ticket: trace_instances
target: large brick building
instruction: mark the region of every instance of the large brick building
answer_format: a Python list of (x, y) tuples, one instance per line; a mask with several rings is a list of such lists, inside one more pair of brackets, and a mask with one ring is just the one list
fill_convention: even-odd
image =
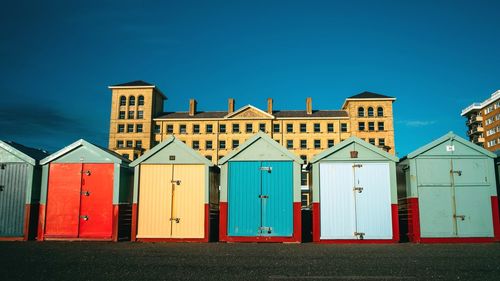
[(259, 131), (265, 132), (278, 142), (305, 160), (310, 160), (312, 156), (331, 146), (353, 135), (365, 140), (394, 154), (394, 134), (392, 105), (396, 98), (368, 92), (352, 96), (346, 99), (340, 110), (325, 110), (313, 108), (312, 99), (306, 98), (305, 110), (282, 110), (274, 108), (272, 99), (267, 99), (267, 109), (260, 109), (250, 105), (236, 108), (235, 99), (229, 99), (226, 111), (200, 111), (195, 99), (190, 99), (186, 112), (163, 112), (163, 103), (167, 98), (156, 86), (142, 81), (135, 81), (108, 87), (112, 90), (109, 148), (133, 160), (170, 135), (174, 135), (215, 163), (229, 152)]

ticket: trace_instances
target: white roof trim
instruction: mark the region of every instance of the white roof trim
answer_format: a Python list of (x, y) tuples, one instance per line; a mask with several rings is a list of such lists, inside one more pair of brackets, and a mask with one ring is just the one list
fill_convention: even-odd
[(242, 107), (236, 111), (233, 112), (224, 116), (224, 119), (227, 119), (232, 117), (240, 113), (245, 110), (250, 108), (251, 109), (257, 110), (258, 112), (263, 113), (266, 117), (267, 115), (270, 119), (274, 119), (275, 117), (275, 116), (270, 114), (267, 112), (253, 106), (249, 104), (247, 105)]
[(36, 160), (28, 155), (15, 148), (7, 143), (0, 140), (0, 147), (4, 149), (8, 152), (19, 158), (24, 161), (34, 166), (35, 164), (36, 166)]
[(498, 90), (493, 93), (492, 93), (490, 98), (487, 99), (480, 103), (474, 103), (462, 110), (461, 115), (462, 116), (466, 115), (468, 113), (473, 110), (480, 110), (483, 108), (499, 99), (500, 99), (500, 90)]

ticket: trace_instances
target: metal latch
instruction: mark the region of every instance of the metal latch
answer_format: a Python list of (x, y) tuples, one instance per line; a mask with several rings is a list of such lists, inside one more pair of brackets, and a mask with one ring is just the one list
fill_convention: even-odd
[(82, 190), (81, 195), (86, 196), (90, 196), (90, 192), (88, 191), (83, 191)]
[(170, 221), (176, 221), (174, 222), (178, 223), (180, 222), (180, 218), (170, 218)]
[(90, 218), (86, 215), (82, 215), (84, 216), (80, 216), (80, 218), (86, 221)]
[(361, 232), (354, 232), (354, 236), (358, 236), (359, 239), (362, 240), (364, 239), (365, 233)]
[(270, 197), (267, 195), (259, 195), (258, 197), (262, 199), (266, 199)]
[(90, 170), (85, 170), (87, 171), (81, 171), (81, 173), (87, 175), (85, 176), (90, 176), (91, 174)]
[(463, 175), (462, 174), (462, 171), (458, 170), (457, 171), (451, 170), (450, 169), (450, 173), (455, 174), (455, 173), (459, 176)]
[(465, 219), (465, 215), (454, 215), (454, 218), (456, 219), (460, 218), (463, 222)]
[(0, 163), (0, 169), (3, 170), (6, 168), (6, 164), (2, 163), (1, 165)]
[(354, 186), (353, 191), (357, 191), (358, 193), (362, 193), (363, 189), (363, 187), (355, 187)]
[(0, 186), (0, 191), (4, 191), (5, 186), (3, 185)]
[(361, 168), (362, 166), (362, 164), (355, 164), (351, 167), (356, 168)]
[(259, 227), (258, 229), (260, 233), (266, 233), (267, 231), (267, 234), (271, 234), (272, 230), (272, 227)]
[(272, 172), (270, 171), (272, 171), (272, 167), (260, 167), (259, 170), (264, 171)]
[(181, 184), (181, 180), (172, 180), (171, 183), (173, 184), (180, 185)]

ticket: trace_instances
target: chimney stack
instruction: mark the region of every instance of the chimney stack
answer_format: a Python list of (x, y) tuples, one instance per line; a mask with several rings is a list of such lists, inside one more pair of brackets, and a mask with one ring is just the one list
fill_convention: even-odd
[(189, 116), (194, 116), (196, 112), (197, 102), (195, 99), (190, 99), (189, 106)]
[(228, 101), (228, 114), (232, 113), (234, 112), (235, 100), (233, 98), (229, 98)]
[(306, 100), (306, 110), (308, 115), (311, 115), (313, 110), (312, 109), (312, 98), (310, 97), (309, 96)]
[(267, 112), (272, 115), (273, 113), (273, 100), (272, 98), (268, 98), (267, 101)]

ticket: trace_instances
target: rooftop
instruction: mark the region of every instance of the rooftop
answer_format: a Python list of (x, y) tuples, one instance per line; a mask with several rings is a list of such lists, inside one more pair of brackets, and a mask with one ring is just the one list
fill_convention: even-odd
[[(314, 110), (310, 116), (305, 110), (285, 110), (283, 111), (273, 111), (273, 115), (278, 118), (313, 118), (330, 117), (335, 118), (348, 117), (347, 112), (342, 110)], [(229, 113), (225, 111), (201, 111), (196, 113), (191, 117), (188, 112), (165, 112), (153, 119), (222, 119)]]
[(365, 91), (361, 93), (347, 98), (348, 99), (375, 99), (373, 98), (380, 99), (394, 99), (394, 97), (392, 97), (375, 93), (366, 91)]
[(476, 110), (480, 110), (490, 104), (500, 99), (500, 90), (498, 90), (493, 93), (492, 93), (490, 98), (487, 99), (480, 103), (476, 102), (473, 103), (461, 111), (461, 116), (463, 116), (471, 112)]
[(147, 86), (154, 87), (154, 85), (141, 80), (138, 80), (134, 81), (118, 84), (110, 86), (111, 87), (136, 87)]

